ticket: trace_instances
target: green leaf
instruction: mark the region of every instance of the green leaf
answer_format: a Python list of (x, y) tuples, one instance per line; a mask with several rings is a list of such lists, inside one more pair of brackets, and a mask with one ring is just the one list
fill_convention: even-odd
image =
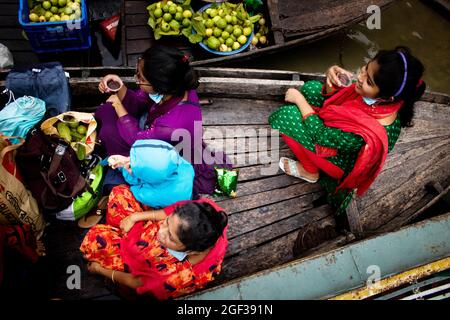
[(186, 37), (189, 38), (189, 37), (192, 33), (192, 27), (189, 27), (182, 29), (181, 33)]
[(202, 20), (201, 16), (197, 16), (192, 19), (192, 26), (196, 32), (197, 33), (202, 36), (205, 36), (206, 32), (206, 29), (203, 23), (203, 18)]
[(180, 33), (179, 29), (178, 31), (171, 30), (171, 31), (166, 32), (160, 31), (160, 35), (179, 35)]
[(257, 15), (250, 17), (249, 18), (249, 19), (253, 24), (259, 21), (261, 17), (261, 15), (257, 14), (259, 15)]
[(154, 34), (155, 40), (159, 40), (161, 37), (161, 30), (159, 27), (154, 30)]
[(156, 23), (153, 17), (150, 16), (148, 20), (148, 25), (153, 29), (155, 29), (156, 25)]
[(203, 39), (203, 37), (199, 34), (192, 34), (188, 37), (190, 42), (194, 44), (200, 43)]
[(154, 11), (155, 7), (156, 7), (156, 3), (154, 3), (150, 5), (146, 8), (148, 11)]

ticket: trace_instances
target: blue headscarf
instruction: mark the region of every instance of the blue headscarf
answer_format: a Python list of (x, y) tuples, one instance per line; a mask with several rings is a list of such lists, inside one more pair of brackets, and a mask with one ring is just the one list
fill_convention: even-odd
[(159, 140), (147, 139), (149, 140), (138, 140), (132, 145), (130, 153), (130, 166), (132, 170), (132, 175), (125, 168), (120, 168), (125, 179), (130, 186), (133, 194), (138, 201), (154, 208), (162, 208), (183, 200), (190, 200), (192, 197), (194, 174), (194, 170), (191, 164), (181, 157), (177, 151), (173, 146), (166, 142)]

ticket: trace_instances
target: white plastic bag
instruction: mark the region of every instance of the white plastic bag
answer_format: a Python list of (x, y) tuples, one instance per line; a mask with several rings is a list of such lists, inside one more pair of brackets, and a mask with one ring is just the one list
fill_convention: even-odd
[(14, 66), (13, 57), (11, 53), (8, 48), (4, 45), (0, 43), (0, 70), (3, 69), (9, 69), (13, 67)]

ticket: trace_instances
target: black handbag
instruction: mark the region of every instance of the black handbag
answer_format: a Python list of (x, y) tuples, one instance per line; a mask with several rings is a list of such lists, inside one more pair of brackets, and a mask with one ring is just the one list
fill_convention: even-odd
[(82, 173), (82, 162), (78, 160), (75, 152), (65, 140), (55, 135), (48, 136), (38, 129), (34, 129), (29, 132), (24, 145), (17, 150), (16, 159), (25, 184), (37, 201), (41, 209), (49, 213), (58, 212), (68, 207), (76, 197), (80, 195), (86, 190), (94, 194)]

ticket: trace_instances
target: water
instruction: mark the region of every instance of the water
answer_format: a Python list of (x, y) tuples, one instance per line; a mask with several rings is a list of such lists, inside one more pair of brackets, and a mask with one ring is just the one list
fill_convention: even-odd
[(249, 61), (238, 65), (242, 67), (289, 70), (307, 72), (315, 72), (324, 73), (328, 67), (334, 64), (341, 64), (347, 69), (354, 71), (372, 57), (380, 49), (391, 49), (398, 45), (405, 45), (412, 49), (412, 53), (422, 61), (426, 68), (424, 79), (428, 86), (428, 90), (442, 92), (450, 94), (450, 22), (438, 13), (418, 0), (411, 0), (407, 1), (399, 1), (389, 8), (383, 11), (381, 15), (381, 30), (369, 30), (364, 22), (351, 28), (344, 34), (338, 35), (307, 45), (302, 46), (286, 51), (263, 57), (253, 59)]

